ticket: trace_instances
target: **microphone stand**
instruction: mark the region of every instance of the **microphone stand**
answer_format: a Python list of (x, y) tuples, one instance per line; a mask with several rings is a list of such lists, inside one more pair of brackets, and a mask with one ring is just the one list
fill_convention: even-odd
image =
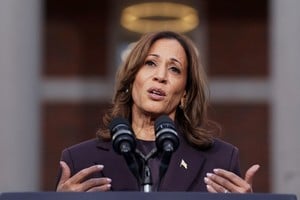
[(139, 168), (138, 163), (136, 159), (136, 158), (133, 153), (129, 152), (126, 152), (122, 153), (122, 154), (130, 170), (137, 180), (138, 184), (139, 186), (141, 182), (141, 180), (139, 174)]
[(153, 186), (152, 177), (151, 170), (149, 166), (147, 166), (149, 165), (145, 163), (143, 171), (143, 175), (142, 173), (143, 177), (142, 180), (143, 192), (151, 192), (152, 190), (152, 184)]
[(152, 186), (153, 184), (152, 179), (152, 175), (151, 170), (148, 164), (148, 160), (157, 154), (157, 150), (155, 147), (148, 155), (144, 156), (144, 154), (137, 149), (136, 151), (137, 155), (139, 155), (142, 161), (143, 169), (142, 168), (141, 181), (142, 191), (147, 193), (152, 191)]

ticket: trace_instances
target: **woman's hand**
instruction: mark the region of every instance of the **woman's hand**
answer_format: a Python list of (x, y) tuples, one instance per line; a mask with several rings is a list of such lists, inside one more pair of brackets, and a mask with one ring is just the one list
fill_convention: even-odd
[(73, 176), (71, 178), (71, 173), (70, 169), (67, 164), (63, 161), (60, 162), (60, 163), (62, 170), (62, 174), (59, 182), (57, 187), (57, 191), (60, 192), (85, 192), (102, 191), (106, 191), (110, 190), (111, 186), (111, 179), (107, 178), (92, 178), (85, 181), (86, 177), (87, 177), (93, 173), (101, 171), (103, 169), (103, 165), (95, 165), (88, 168), (86, 168), (82, 170)]
[(207, 175), (204, 179), (205, 182), (207, 186), (207, 190), (210, 192), (215, 193), (219, 192), (224, 193), (231, 193), (229, 192), (238, 193), (242, 193), (253, 192), (252, 187), (253, 178), (255, 174), (258, 170), (260, 166), (258, 165), (252, 165), (247, 171), (244, 179), (233, 173), (222, 169), (213, 169), (214, 173), (207, 173)]

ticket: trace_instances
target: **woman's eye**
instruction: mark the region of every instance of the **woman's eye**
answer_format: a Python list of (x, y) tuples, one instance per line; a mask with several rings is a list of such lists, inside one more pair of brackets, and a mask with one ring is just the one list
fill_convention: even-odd
[(155, 66), (155, 63), (152, 61), (147, 61), (146, 60), (145, 65), (151, 66)]
[(179, 74), (181, 73), (180, 69), (177, 67), (170, 67), (171, 71), (176, 73)]

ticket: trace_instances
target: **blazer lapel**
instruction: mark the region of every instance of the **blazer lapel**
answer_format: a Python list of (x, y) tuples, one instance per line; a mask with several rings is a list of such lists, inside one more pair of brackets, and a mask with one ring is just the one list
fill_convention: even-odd
[(139, 190), (139, 189), (136, 178), (133, 175), (129, 169), (123, 156), (119, 155), (113, 150), (112, 145), (110, 142), (99, 142), (97, 146), (98, 149), (100, 150), (98, 158), (96, 162), (99, 164), (103, 164), (104, 165), (104, 169), (102, 175), (102, 176), (107, 177), (112, 179), (112, 190), (117, 191), (136, 190), (134, 191)]
[(175, 153), (173, 154), (170, 162), (169, 167), (165, 175), (165, 176), (161, 182), (160, 191), (166, 191), (170, 190), (175, 191), (188, 191), (195, 181), (195, 179), (199, 178), (199, 174), (202, 168), (205, 161), (204, 155), (202, 156), (201, 152), (189, 146), (183, 138), (179, 141), (181, 142), (179, 147)]

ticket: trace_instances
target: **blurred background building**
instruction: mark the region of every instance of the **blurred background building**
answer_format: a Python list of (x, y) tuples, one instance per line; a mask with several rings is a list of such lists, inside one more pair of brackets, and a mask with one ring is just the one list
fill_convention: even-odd
[[(68, 146), (93, 137), (101, 122), (101, 117), (108, 105), (113, 91), (114, 75), (121, 61), (121, 56), (127, 46), (138, 39), (144, 31), (167, 28), (182, 32), (194, 40), (200, 51), (209, 76), (212, 104), (209, 113), (210, 117), (222, 125), (222, 138), (240, 148), (241, 166), (243, 174), (250, 165), (258, 163), (261, 167), (254, 181), (254, 191), (259, 192), (294, 193), (299, 195), (300, 179), (300, 133), (300, 68), (298, 63), (300, 48), (299, 32), (300, 32), (299, 14), (300, 0), (232, 0), (228, 1), (208, 0), (187, 0), (183, 1), (169, 0), (167, 4), (152, 8), (154, 1), (128, 0), (86, 0), (0, 0), (0, 156), (0, 191), (45, 191), (54, 190), (61, 150)], [(147, 3), (145, 7), (140, 8), (141, 3)]]

